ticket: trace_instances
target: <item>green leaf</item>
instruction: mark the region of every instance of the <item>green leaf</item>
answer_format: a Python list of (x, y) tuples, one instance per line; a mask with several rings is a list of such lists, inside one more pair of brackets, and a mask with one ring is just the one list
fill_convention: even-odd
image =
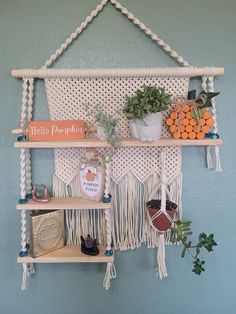
[(181, 253), (182, 258), (185, 256), (187, 248), (185, 246), (183, 250), (182, 251), (182, 255)]

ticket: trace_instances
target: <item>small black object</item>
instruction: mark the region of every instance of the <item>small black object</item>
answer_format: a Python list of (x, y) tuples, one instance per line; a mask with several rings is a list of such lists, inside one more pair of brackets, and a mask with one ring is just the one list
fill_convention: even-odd
[(88, 234), (85, 240), (83, 236), (81, 236), (81, 249), (82, 253), (87, 254), (85, 255), (95, 256), (99, 254), (99, 250), (97, 246), (96, 239), (92, 239), (89, 234)]
[[(161, 200), (152, 200), (148, 202), (147, 201), (146, 206), (150, 208), (154, 208), (158, 210), (160, 210), (161, 206)], [(177, 209), (177, 205), (174, 203), (168, 200), (166, 202), (166, 210), (175, 210)]]
[(188, 100), (192, 100), (196, 98), (196, 90), (192, 90), (188, 92), (188, 97), (187, 95)]

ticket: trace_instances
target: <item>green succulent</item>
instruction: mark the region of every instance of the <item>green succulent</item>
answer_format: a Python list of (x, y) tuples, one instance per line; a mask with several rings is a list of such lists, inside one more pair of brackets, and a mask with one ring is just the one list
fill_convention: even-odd
[(128, 119), (142, 119), (150, 113), (154, 113), (163, 111), (167, 110), (172, 101), (171, 100), (171, 95), (167, 93), (164, 88), (154, 86), (150, 86), (144, 85), (142, 89), (138, 89), (133, 96), (126, 96), (126, 102), (125, 107), (123, 111), (126, 115)]
[[(204, 248), (209, 252), (213, 251), (213, 246), (217, 246), (217, 244), (214, 239), (214, 235), (212, 234), (211, 233), (208, 237), (205, 233), (199, 233), (198, 243), (192, 246), (192, 242), (188, 240), (188, 237), (192, 235), (192, 232), (190, 227), (191, 225), (191, 221), (180, 221), (180, 220), (175, 222), (175, 224), (173, 228), (171, 228), (172, 232), (171, 241), (173, 243), (181, 243), (183, 246), (182, 255), (181, 253), (182, 259), (185, 255), (187, 251), (193, 259), (193, 264), (194, 266), (192, 270), (195, 274), (199, 275), (204, 271), (205, 271), (204, 267), (205, 261), (199, 259), (198, 257), (200, 253), (200, 248)], [(192, 251), (196, 251), (193, 254)]]

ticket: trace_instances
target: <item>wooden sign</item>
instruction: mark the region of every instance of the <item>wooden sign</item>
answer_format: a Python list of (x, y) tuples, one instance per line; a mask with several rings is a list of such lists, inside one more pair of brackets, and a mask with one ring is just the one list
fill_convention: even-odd
[(28, 133), (30, 141), (58, 141), (63, 140), (84, 139), (85, 137), (85, 121), (81, 120), (60, 120), (56, 121), (52, 120), (50, 121), (31, 121), (28, 126)]
[(96, 167), (96, 168), (92, 165), (87, 164), (84, 168), (80, 170), (80, 181), (81, 197), (87, 199), (98, 201), (103, 197), (104, 191), (104, 167), (100, 166)]

